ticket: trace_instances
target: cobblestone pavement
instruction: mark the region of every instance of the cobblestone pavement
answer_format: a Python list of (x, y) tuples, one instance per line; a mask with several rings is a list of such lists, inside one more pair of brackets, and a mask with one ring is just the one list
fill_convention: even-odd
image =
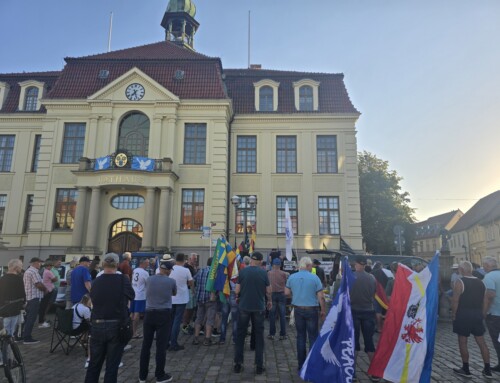
[[(180, 333), (179, 342), (185, 346), (185, 350), (167, 353), (167, 371), (173, 375), (175, 382), (302, 382), (296, 373), (297, 369), (295, 338), (295, 328), (288, 328), (289, 339), (282, 341), (265, 339), (265, 360), (266, 370), (263, 375), (255, 375), (253, 367), (253, 354), (246, 344), (244, 370), (241, 374), (232, 373), (233, 357), (233, 346), (231, 340), (224, 345), (196, 346), (192, 345), (193, 336)], [(49, 351), (52, 329), (41, 329), (35, 328), (33, 336), (42, 342), (35, 345), (19, 344), (26, 363), (28, 383), (45, 382), (49, 383), (70, 382), (83, 382), (85, 371), (84, 366), (85, 358), (82, 348), (75, 348), (68, 357), (59, 349), (50, 355)], [(469, 343), (471, 373), (475, 376), (470, 380), (453, 375), (452, 368), (461, 365), (456, 336), (451, 330), (451, 322), (440, 322), (438, 328), (432, 377), (432, 382), (486, 382), (481, 373), (483, 366), (479, 350), (472, 338)], [(138, 382), (138, 369), (141, 340), (131, 340), (132, 349), (125, 352), (123, 359), (124, 365), (119, 371), (118, 382)], [(360, 382), (371, 382), (366, 374), (368, 363), (366, 355), (361, 353), (358, 359), (357, 375)], [(151, 359), (149, 382), (154, 383), (154, 353)], [(492, 365), (496, 364), (496, 357), (488, 335), (485, 335), (492, 355)], [(500, 374), (494, 374), (493, 382), (500, 382)], [(2, 375), (0, 382), (6, 382)], [(266, 335), (268, 323), (266, 323)]]

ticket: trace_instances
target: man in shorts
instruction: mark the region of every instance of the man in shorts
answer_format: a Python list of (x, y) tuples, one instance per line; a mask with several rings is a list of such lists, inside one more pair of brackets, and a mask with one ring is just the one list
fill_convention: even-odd
[(472, 377), (469, 367), (469, 355), (467, 343), (469, 335), (473, 335), (480, 350), (484, 363), (484, 367), (482, 374), (485, 378), (492, 379), (492, 375), (490, 367), (490, 358), (489, 351), (484, 338), (485, 328), (483, 322), (483, 311), (484, 297), (486, 289), (482, 281), (472, 275), (473, 267), (469, 261), (463, 261), (459, 263), (458, 271), (461, 278), (457, 279), (453, 286), (452, 306), (453, 330), (458, 336), (459, 349), (463, 364), (461, 368), (453, 368), (454, 373), (466, 377)]
[(194, 280), (195, 284), (197, 307), (197, 311), (195, 323), (195, 336), (193, 341), (193, 345), (197, 345), (201, 342), (198, 339), (202, 325), (205, 325), (205, 337), (203, 345), (208, 346), (212, 344), (211, 340), (212, 330), (215, 323), (215, 319), (217, 306), (217, 302), (215, 298), (215, 294), (207, 291), (205, 288), (209, 274), (212, 261), (212, 257), (207, 260), (207, 266), (197, 273)]
[(146, 281), (150, 274), (145, 270), (149, 265), (149, 258), (143, 257), (139, 259), (139, 265), (134, 270), (132, 274), (132, 286), (134, 290), (135, 294), (135, 298), (131, 305), (130, 309), (131, 313), (133, 328), (133, 338), (137, 339), (141, 337), (137, 332), (139, 324), (140, 319), (140, 315), (145, 312), (146, 302)]

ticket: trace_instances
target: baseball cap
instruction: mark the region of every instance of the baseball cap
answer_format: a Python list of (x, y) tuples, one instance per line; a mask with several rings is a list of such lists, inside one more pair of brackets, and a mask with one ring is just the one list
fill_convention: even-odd
[(321, 262), (319, 260), (315, 259), (314, 258), (313, 263), (316, 265), (321, 265)]
[(367, 258), (365, 256), (361, 255), (357, 255), (355, 259), (355, 262), (360, 264), (362, 265), (366, 265), (367, 263)]
[(119, 256), (115, 253), (106, 253), (104, 257), (104, 262), (110, 264), (108, 263), (113, 263), (118, 264), (119, 262)]
[(79, 260), (79, 263), (84, 262), (90, 262), (90, 258), (86, 256), (82, 256)]
[(261, 261), (263, 260), (263, 256), (262, 253), (258, 252), (253, 252), (250, 257), (252, 258), (250, 259)]
[(273, 258), (272, 265), (281, 265), (281, 260), (279, 258), (275, 258), (274, 260)]
[(41, 262), (43, 262), (40, 258), (36, 257), (33, 257), (30, 261), (30, 263)]

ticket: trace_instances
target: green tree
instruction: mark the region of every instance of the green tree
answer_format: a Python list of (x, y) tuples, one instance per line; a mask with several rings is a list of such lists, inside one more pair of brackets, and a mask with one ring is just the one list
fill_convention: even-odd
[(364, 151), (358, 155), (362, 233), (367, 251), (374, 254), (397, 254), (399, 250), (395, 249), (393, 229), (395, 225), (402, 225), (405, 230), (404, 235), (406, 242), (404, 254), (412, 255), (412, 243), (414, 235), (412, 227), (414, 209), (409, 206), (409, 193), (402, 191), (400, 184), (401, 178), (395, 170), (390, 170), (388, 162), (378, 158), (374, 154)]

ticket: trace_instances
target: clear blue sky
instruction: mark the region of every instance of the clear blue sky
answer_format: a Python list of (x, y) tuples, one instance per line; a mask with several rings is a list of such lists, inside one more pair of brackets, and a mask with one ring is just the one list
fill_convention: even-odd
[[(465, 212), (480, 198), (500, 188), (500, 0), (416, 0), (412, 1), (390, 0), (195, 0), (200, 27), (195, 40), (195, 47), (200, 53), (221, 57), (224, 68), (242, 68), (247, 66), (247, 22), (249, 9), (252, 16), (252, 63), (262, 64), (263, 68), (319, 72), (343, 73), (351, 99), (362, 114), (357, 124), (359, 150), (367, 150), (386, 160), (404, 179), (402, 186), (410, 195), (419, 220), (458, 208)], [(114, 12), (112, 49), (120, 49), (163, 40), (164, 32), (160, 24), (168, 0), (125, 1), (121, 0), (0, 0), (0, 72), (61, 70), (66, 56), (75, 57), (106, 51), (110, 11)]]

